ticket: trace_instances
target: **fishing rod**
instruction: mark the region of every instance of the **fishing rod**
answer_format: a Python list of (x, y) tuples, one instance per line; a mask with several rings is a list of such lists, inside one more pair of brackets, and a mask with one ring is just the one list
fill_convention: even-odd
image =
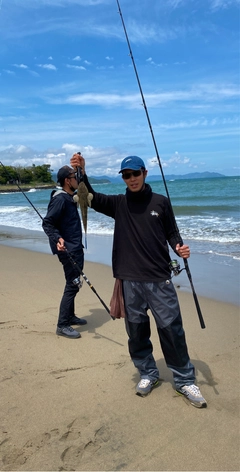
[[(173, 218), (174, 226), (180, 240), (182, 240), (179, 230), (177, 226), (172, 205), (165, 178), (160, 158), (155, 138), (152, 127), (151, 122), (146, 103), (135, 62), (133, 55), (131, 46), (127, 32), (121, 9), (120, 5), (119, 0), (116, 0), (118, 8), (128, 47), (133, 66), (135, 73), (140, 92), (150, 131), (152, 138), (156, 154), (157, 159), (162, 176), (163, 181), (165, 189), (169, 202)], [(196, 293), (194, 287), (191, 274), (188, 263), (187, 259), (183, 259), (185, 268), (191, 287), (193, 296), (201, 327), (203, 330), (205, 327), (205, 325)]]
[(110, 311), (106, 304), (105, 303), (101, 298), (94, 287), (84, 273), (80, 268), (76, 262), (75, 262), (70, 253), (66, 250), (68, 256), (72, 265), (76, 267), (85, 281), (94, 293), (97, 296), (101, 303), (104, 307), (113, 320), (116, 318), (110, 315)]
[[(76, 268), (85, 281), (94, 293), (97, 296), (101, 303), (104, 307), (113, 320), (116, 318), (110, 315), (110, 311), (106, 304), (105, 303), (99, 295), (96, 290), (82, 270), (80, 268), (78, 264), (76, 263), (66, 248), (65, 251), (68, 257), (74, 268)], [(43, 222), (43, 218), (42, 216), (34, 205), (17, 182), (16, 182), (15, 178), (14, 181), (18, 188), (22, 193), (29, 203), (33, 208)], [(0, 163), (2, 166), (7, 176), (12, 180), (12, 178), (3, 163), (0, 160)], [(52, 241), (54, 242), (53, 239), (52, 237)]]

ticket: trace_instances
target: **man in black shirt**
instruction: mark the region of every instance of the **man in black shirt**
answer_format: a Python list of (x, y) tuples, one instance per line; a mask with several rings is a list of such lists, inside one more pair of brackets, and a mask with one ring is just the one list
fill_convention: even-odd
[(66, 283), (60, 306), (56, 334), (62, 336), (73, 339), (81, 337), (80, 333), (72, 328), (71, 325), (85, 325), (87, 320), (76, 317), (74, 309), (74, 299), (81, 286), (80, 275), (78, 268), (73, 264), (75, 263), (81, 271), (83, 268), (84, 258), (82, 242), (82, 233), (81, 222), (77, 208), (77, 204), (73, 201), (73, 196), (78, 186), (77, 180), (73, 169), (68, 166), (65, 166), (59, 169), (57, 176), (58, 181), (62, 188), (61, 190), (53, 191), (49, 202), (47, 214), (43, 220), (43, 229), (48, 236), (51, 249), (53, 254), (57, 254), (58, 257), (63, 266)]
[(152, 352), (153, 348), (150, 338), (150, 320), (146, 310), (151, 311), (156, 323), (160, 342), (165, 359), (167, 365), (172, 371), (177, 392), (189, 400), (191, 404), (199, 408), (206, 407), (207, 404), (195, 382), (195, 369), (189, 358), (188, 352), (177, 295), (171, 279), (171, 271), (169, 267), (170, 259), (168, 243), (179, 257), (186, 258), (190, 256), (190, 247), (184, 244), (180, 237), (168, 199), (162, 195), (154, 193), (149, 185), (145, 183), (147, 172), (143, 160), (137, 156), (128, 156), (122, 161), (120, 172), (127, 187), (125, 195), (107, 195), (95, 192), (89, 183), (85, 171), (85, 162), (84, 157), (74, 154), (70, 163), (74, 167), (81, 166), (84, 177), (84, 181), (88, 189), (93, 195), (91, 205), (93, 209), (115, 219), (112, 258), (113, 277), (122, 281), (123, 295), (126, 315), (125, 319), (126, 327), (129, 338), (129, 350), (131, 358), (140, 375), (140, 381), (136, 388), (136, 393), (141, 396), (146, 396), (155, 387), (159, 384), (159, 372)]

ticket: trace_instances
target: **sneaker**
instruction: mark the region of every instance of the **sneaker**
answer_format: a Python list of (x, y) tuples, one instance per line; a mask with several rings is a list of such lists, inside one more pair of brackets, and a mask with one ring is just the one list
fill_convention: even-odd
[(159, 383), (159, 379), (153, 380), (151, 380), (144, 378), (142, 379), (141, 379), (136, 388), (136, 394), (143, 397), (149, 394), (151, 394), (150, 393), (154, 387), (156, 387)]
[(62, 328), (57, 327), (56, 334), (60, 336), (64, 336), (65, 337), (74, 339), (82, 337), (81, 336), (81, 335), (78, 331), (74, 330), (71, 326), (67, 326)]
[(71, 319), (70, 322), (71, 325), (83, 325), (87, 324), (87, 320), (80, 318), (78, 318), (78, 317), (74, 315)]
[(187, 385), (183, 386), (178, 390), (175, 391), (180, 395), (183, 395), (191, 404), (192, 405), (198, 408), (205, 408), (207, 407), (207, 403), (203, 396), (201, 394), (200, 390), (196, 385), (192, 384), (193, 385)]

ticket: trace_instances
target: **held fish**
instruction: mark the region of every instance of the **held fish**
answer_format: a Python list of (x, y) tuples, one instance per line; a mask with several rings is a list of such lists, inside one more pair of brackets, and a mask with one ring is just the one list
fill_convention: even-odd
[(88, 206), (91, 207), (91, 202), (93, 198), (93, 197), (92, 193), (89, 193), (87, 188), (84, 182), (82, 181), (81, 181), (78, 186), (77, 193), (73, 198), (75, 202), (77, 202), (80, 208), (81, 212), (83, 225), (85, 233), (85, 247), (87, 250), (87, 237), (86, 239), (87, 231), (87, 212)]

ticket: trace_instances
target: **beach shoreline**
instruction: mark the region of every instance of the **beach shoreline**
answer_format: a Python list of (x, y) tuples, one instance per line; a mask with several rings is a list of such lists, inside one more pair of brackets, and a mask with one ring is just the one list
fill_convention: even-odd
[[(240, 261), (228, 258), (224, 259), (213, 254), (197, 254), (192, 251), (190, 259), (188, 261), (196, 294), (201, 296), (218, 301), (234, 304), (239, 307), (240, 298), (239, 296), (240, 270)], [(51, 254), (48, 239), (43, 230), (30, 230), (22, 228), (6, 226), (0, 225), (0, 245), (9, 246), (47, 254)], [(106, 265), (111, 266), (112, 235), (100, 235), (88, 234), (87, 239), (88, 245), (85, 251), (85, 261), (94, 262)], [(173, 279), (174, 284), (178, 289), (188, 293), (192, 292), (188, 277), (184, 270), (181, 274)], [(183, 267), (183, 261), (178, 259), (182, 269)], [(172, 252), (171, 257), (175, 259), (176, 255)], [(187, 242), (191, 247), (191, 241)]]

